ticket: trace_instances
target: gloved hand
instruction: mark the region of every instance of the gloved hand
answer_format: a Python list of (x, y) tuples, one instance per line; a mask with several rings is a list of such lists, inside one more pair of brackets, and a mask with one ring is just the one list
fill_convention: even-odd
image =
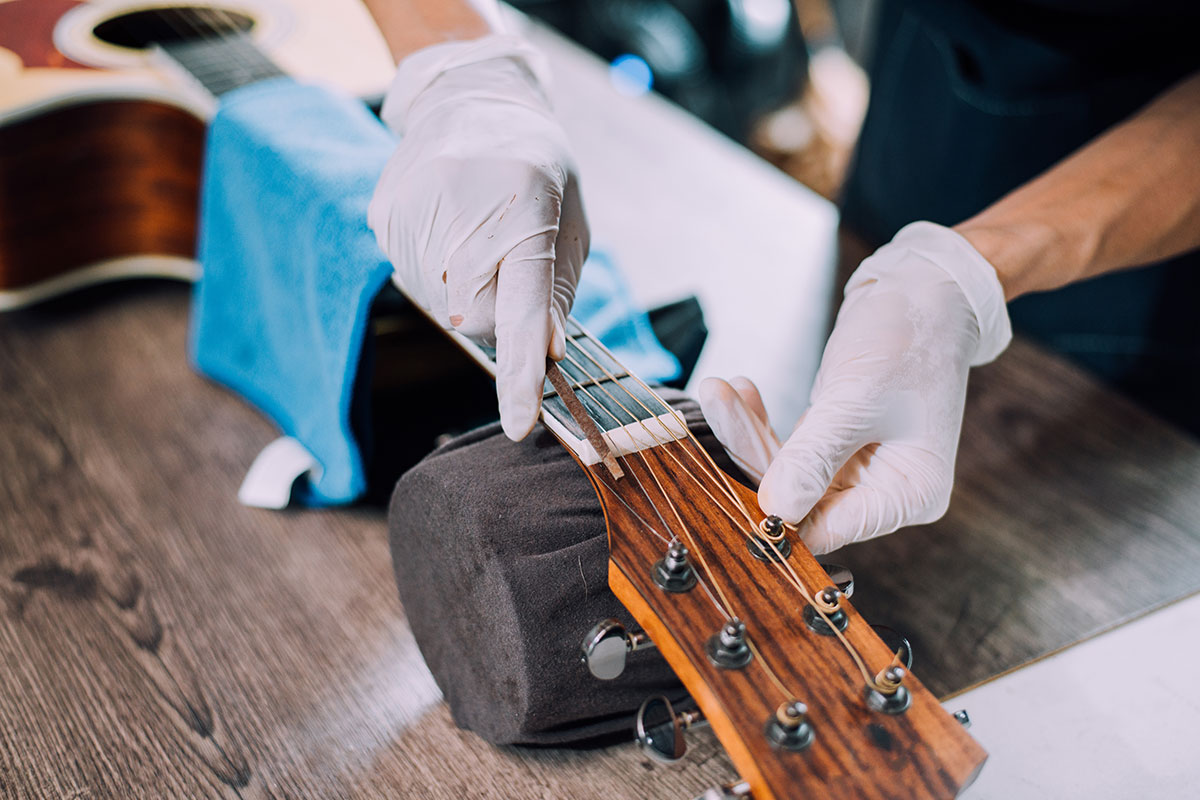
[(718, 439), (749, 476), (760, 480), (758, 499), (763, 510), (799, 527), (799, 535), (814, 554), (826, 553), (850, 543), (938, 519), (948, 507), (969, 367), (989, 362), (1002, 352), (1012, 337), (1003, 290), (993, 267), (960, 234), (935, 224), (920, 221), (903, 228), (892, 241), (863, 262), (847, 283), (844, 301), (826, 347), (811, 394), (809, 407), (785, 444), (772, 431), (756, 387), (744, 377), (730, 382), (709, 378), (700, 387), (701, 406)]
[(518, 38), (492, 34), (481, 39), (432, 45), (404, 59), (384, 101), (382, 119), (403, 137), (380, 178), (368, 211), (368, 222), (395, 268), (394, 282), (443, 325), (496, 348), (497, 386), (503, 428), (510, 439), (522, 439), (539, 416), (546, 355), (563, 358), (565, 322), (589, 244), (589, 233), (564, 132), (554, 118), (540, 76), (543, 70), (539, 54)]

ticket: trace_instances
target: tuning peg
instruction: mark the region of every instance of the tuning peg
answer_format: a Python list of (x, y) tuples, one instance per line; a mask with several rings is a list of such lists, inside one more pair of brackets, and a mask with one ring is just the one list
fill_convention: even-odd
[(702, 712), (696, 711), (676, 712), (668, 698), (662, 695), (655, 695), (644, 701), (637, 714), (635, 727), (636, 741), (643, 752), (662, 763), (671, 763), (679, 760), (686, 752), (684, 733), (692, 727), (704, 722)]
[(773, 543), (763, 537), (751, 535), (746, 540), (749, 551), (756, 559), (766, 562), (777, 562), (788, 559), (792, 552), (792, 545), (786, 538)]
[(965, 728), (970, 728), (972, 724), (968, 713), (966, 709), (961, 709), (954, 712), (953, 715), (954, 719), (960, 723)]
[(821, 565), (833, 583), (847, 599), (853, 595), (855, 586), (854, 581), (854, 577), (850, 569), (841, 565), (830, 563), (822, 563)]
[(790, 701), (781, 705), (768, 721), (765, 727), (765, 733), (769, 741), (777, 747), (792, 751), (801, 751), (808, 748), (813, 743), (814, 733), (812, 726), (808, 721), (808, 710), (806, 705), (799, 701)]
[(697, 584), (697, 576), (688, 559), (689, 552), (682, 542), (675, 540), (670, 543), (664, 558), (655, 563), (652, 572), (652, 579), (659, 588), (667, 592), (676, 593), (687, 592)]
[(706, 652), (710, 661), (716, 666), (726, 669), (738, 669), (744, 667), (751, 661), (753, 653), (747, 642), (745, 624), (737, 618), (731, 618), (724, 623), (720, 631), (709, 638), (706, 643)]
[(603, 680), (611, 680), (617, 678), (624, 671), (629, 653), (639, 650), (653, 649), (655, 645), (643, 631), (628, 632), (618, 620), (610, 618), (598, 622), (584, 638), (581, 649), (581, 659), (595, 678)]
[(721, 786), (710, 788), (701, 795), (694, 800), (740, 800), (750, 797), (751, 788), (749, 783), (744, 781), (734, 784), (728, 784)]
[(788, 559), (792, 551), (792, 546), (786, 538), (786, 529), (782, 519), (774, 515), (769, 515), (758, 523), (759, 535), (750, 535), (747, 539), (747, 546), (752, 555), (761, 561), (770, 562), (776, 562)]
[[(848, 625), (849, 618), (841, 606), (844, 595), (836, 586), (828, 586), (815, 594), (812, 603), (804, 608), (803, 617), (806, 624), (814, 633), (825, 636), (836, 636), (834, 628), (844, 633)], [(817, 611), (819, 607), (821, 614)]]
[(897, 715), (905, 712), (911, 706), (911, 695), (903, 684), (908, 672), (903, 666), (893, 664), (887, 667), (876, 676), (875, 687), (868, 685), (864, 691), (868, 707), (875, 711), (891, 715)]

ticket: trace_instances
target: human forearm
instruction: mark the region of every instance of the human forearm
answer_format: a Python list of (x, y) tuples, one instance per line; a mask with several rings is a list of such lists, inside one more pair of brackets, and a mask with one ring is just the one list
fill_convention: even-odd
[(498, 30), (500, 25), (499, 7), (495, 0), (363, 0), (374, 18), (397, 63), (406, 56), (425, 47), (447, 41), (474, 39)]
[(1179, 84), (1125, 122), (1118, 125), (1037, 178), (1020, 187), (974, 217), (954, 227), (996, 268), (1008, 300), (1030, 292), (1046, 290), (1114, 270), (1146, 264), (1200, 247), (1200, 73)]

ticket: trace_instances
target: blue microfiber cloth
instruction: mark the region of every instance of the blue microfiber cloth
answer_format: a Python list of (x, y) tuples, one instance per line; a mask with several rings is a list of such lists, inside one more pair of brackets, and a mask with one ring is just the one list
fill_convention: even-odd
[[(377, 179), (396, 144), (396, 139), (360, 101), (323, 88), (278, 78), (226, 93), (208, 132), (198, 250), (203, 273), (194, 293), (190, 350), (195, 369), (244, 396), (308, 451), (319, 466), (297, 499), (312, 506), (345, 503), (362, 495), (366, 487), (364, 465), (350, 422), (352, 397), (371, 304), (392, 271), (366, 224), (366, 210)], [(680, 365), (656, 340), (645, 316), (634, 305), (618, 272), (607, 258), (595, 255), (584, 270), (576, 305), (576, 317), (645, 380), (668, 380), (679, 375)]]

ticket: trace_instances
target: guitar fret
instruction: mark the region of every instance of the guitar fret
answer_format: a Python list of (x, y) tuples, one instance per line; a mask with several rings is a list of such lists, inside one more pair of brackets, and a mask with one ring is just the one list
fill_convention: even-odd
[[(573, 320), (568, 318), (567, 358), (559, 362), (559, 368), (569, 382), (587, 413), (599, 427), (612, 454), (618, 457), (687, 437), (687, 431), (676, 414), (654, 391), (643, 384)], [(600, 463), (600, 458), (556, 391), (547, 381), (543, 387), (542, 416), (544, 423), (586, 464)], [(485, 369), (495, 375), (495, 347), (473, 341), (453, 330), (446, 333)]]
[[(577, 392), (586, 391), (600, 391), (596, 384), (602, 384), (610, 383), (613, 381), (606, 376), (597, 380), (592, 378), (588, 378), (579, 380), (571, 380), (569, 383), (570, 387)], [(554, 396), (558, 392), (547, 382), (543, 397), (547, 397)], [(616, 379), (631, 377), (627, 370), (613, 375)], [(560, 363), (560, 370), (566, 373), (566, 369)]]
[(261, 52), (245, 33), (225, 36), (186, 41), (162, 42), (161, 46), (164, 52), (186, 70), (210, 92), (218, 96), (241, 86), (284, 75), (283, 71)]

